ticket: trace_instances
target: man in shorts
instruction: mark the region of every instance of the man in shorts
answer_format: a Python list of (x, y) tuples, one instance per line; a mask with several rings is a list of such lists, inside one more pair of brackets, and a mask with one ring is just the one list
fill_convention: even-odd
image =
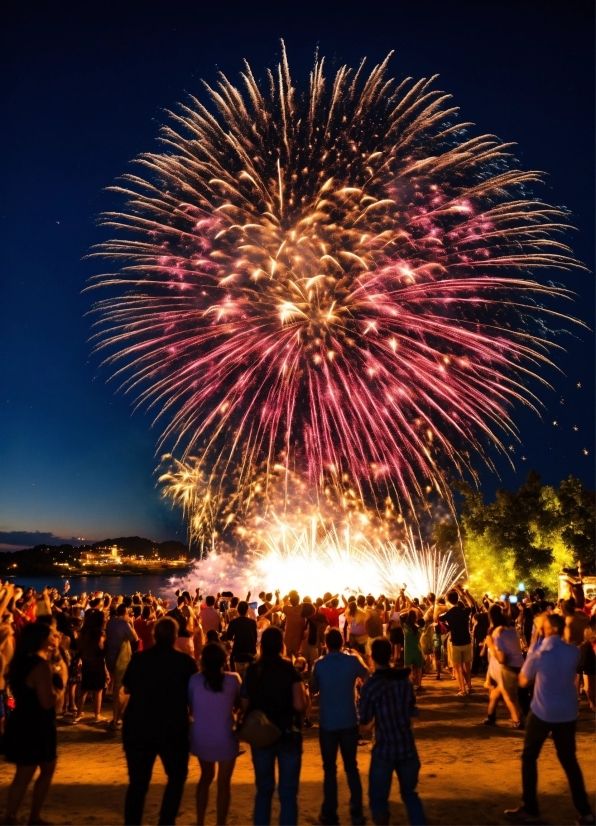
[(138, 637), (134, 628), (130, 611), (126, 603), (120, 603), (116, 610), (116, 616), (109, 620), (106, 627), (106, 638), (104, 647), (107, 667), (112, 681), (113, 697), (113, 717), (109, 724), (110, 728), (115, 729), (122, 727), (121, 716), (120, 689), (123, 683), (123, 677), (132, 656), (132, 650), (131, 645), (137, 641)]
[[(472, 691), (471, 681), (472, 647), (472, 641), (469, 628), (471, 611), (470, 598), (459, 586), (455, 586), (447, 595), (447, 602), (450, 607), (446, 612), (441, 613), (441, 606), (437, 603), (434, 613), (434, 621), (444, 623), (449, 630), (451, 639), (451, 660), (458, 685), (457, 696), (464, 697)], [(460, 606), (460, 597), (463, 604)]]

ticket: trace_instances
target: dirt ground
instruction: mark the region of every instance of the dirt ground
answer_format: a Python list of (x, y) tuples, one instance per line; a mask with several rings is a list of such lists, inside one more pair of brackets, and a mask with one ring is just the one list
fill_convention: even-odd
[[(486, 696), (480, 680), (475, 680), (475, 693), (466, 699), (456, 697), (455, 682), (449, 679), (438, 682), (431, 678), (425, 681), (426, 691), (419, 695), (420, 717), (415, 730), (421, 762), (419, 789), (431, 824), (504, 824), (503, 809), (520, 802), (520, 758), (524, 734), (509, 728), (505, 711), (501, 709), (497, 728), (486, 728), (480, 725), (486, 711)], [(59, 756), (55, 779), (44, 810), (44, 817), (55, 824), (122, 824), (127, 774), (120, 733), (81, 722), (76, 726), (59, 723)], [(550, 740), (544, 746), (539, 767), (539, 794), (545, 824), (573, 824), (575, 814), (565, 778)], [(317, 725), (305, 733), (299, 801), (300, 824), (316, 824), (322, 795), (322, 772), (318, 744)], [(254, 788), (252, 765), (249, 751), (238, 758), (233, 779), (230, 825), (251, 823)], [(589, 795), (595, 799), (594, 717), (583, 700), (578, 727), (578, 753)], [(162, 765), (157, 761), (145, 809), (145, 824), (156, 824), (165, 781)], [(179, 824), (194, 824), (194, 790), (199, 774), (197, 760), (191, 757), (188, 779), (178, 820)], [(395, 779), (391, 797), (392, 824), (408, 823)], [(348, 793), (345, 775), (339, 769), (340, 821), (348, 824)], [(367, 778), (371, 747), (369, 742), (358, 750), (366, 802)], [(2, 811), (13, 768), (3, 761), (0, 765)], [(214, 791), (206, 822), (215, 824)], [(27, 822), (29, 796), (19, 817), (22, 823)], [(274, 802), (273, 822), (277, 821), (278, 808)]]

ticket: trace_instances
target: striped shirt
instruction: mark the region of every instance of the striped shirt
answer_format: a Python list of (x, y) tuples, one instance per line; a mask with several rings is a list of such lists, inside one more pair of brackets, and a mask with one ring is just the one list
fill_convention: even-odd
[(411, 718), (419, 715), (412, 684), (408, 677), (409, 669), (398, 669), (386, 668), (377, 670), (362, 687), (360, 705), (360, 723), (365, 725), (375, 720), (375, 744), (374, 749), (380, 758), (390, 760), (400, 760), (412, 757), (417, 754), (413, 733), (411, 727)]

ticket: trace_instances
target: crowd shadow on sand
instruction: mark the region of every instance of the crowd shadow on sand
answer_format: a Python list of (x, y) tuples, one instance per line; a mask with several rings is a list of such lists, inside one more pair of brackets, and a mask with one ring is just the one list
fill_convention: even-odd
[[(420, 792), (424, 802), (429, 823), (456, 826), (503, 826), (507, 821), (502, 812), (513, 801), (497, 789), (489, 790), (475, 784), (473, 774), (466, 790), (448, 790), (449, 780), (448, 767), (444, 767), (442, 775), (423, 773), (420, 784)], [(56, 784), (51, 788), (48, 811), (53, 800), (69, 796), (69, 815), (60, 821), (67, 826), (114, 824), (122, 823), (125, 789), (118, 780), (110, 784), (91, 785), (86, 783)], [(321, 782), (304, 781), (300, 783), (299, 806), (299, 824), (317, 824), (321, 803)], [(233, 826), (252, 822), (252, 801), (255, 786), (248, 783), (234, 783), (231, 808), (228, 823)], [(574, 823), (572, 804), (545, 793), (540, 797), (545, 816), (542, 822), (553, 826)], [(164, 782), (152, 782), (147, 798), (143, 822), (148, 824), (157, 823)], [(188, 782), (178, 818), (179, 825), (195, 823), (194, 794), (195, 784)], [(390, 809), (392, 824), (407, 824), (408, 820), (403, 805), (395, 800), (397, 789), (395, 781)], [(339, 809), (340, 823), (350, 823), (347, 801)], [(271, 823), (277, 823), (279, 819), (278, 803), (274, 799)], [(214, 799), (207, 813), (207, 823), (215, 823)], [(370, 813), (365, 804), (365, 814), (370, 824)], [(237, 800), (250, 801), (250, 805), (243, 805)], [(365, 791), (366, 801), (366, 780), (363, 776)], [(441, 793), (437, 794), (438, 787), (442, 787)], [(340, 786), (345, 784), (340, 777)]]

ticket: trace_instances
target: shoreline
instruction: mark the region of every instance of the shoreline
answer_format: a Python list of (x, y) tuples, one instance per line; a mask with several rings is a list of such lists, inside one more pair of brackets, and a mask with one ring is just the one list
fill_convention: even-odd
[(67, 580), (86, 578), (117, 577), (127, 577), (160, 576), (168, 574), (174, 575), (178, 573), (182, 575), (188, 574), (192, 567), (192, 563), (182, 566), (153, 568), (140, 571), (133, 571), (129, 569), (90, 570), (71, 572), (65, 574), (44, 569), (40, 571), (31, 571), (15, 573), (7, 573), (2, 575), (4, 579), (19, 581), (20, 579), (49, 577)]

